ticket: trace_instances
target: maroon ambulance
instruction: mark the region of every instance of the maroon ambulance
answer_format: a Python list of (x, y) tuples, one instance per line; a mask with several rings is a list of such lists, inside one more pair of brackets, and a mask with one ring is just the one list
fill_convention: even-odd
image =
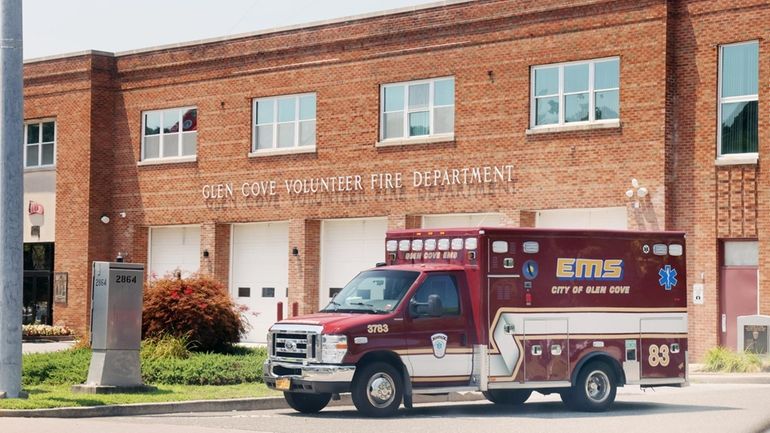
[(523, 404), (532, 392), (559, 393), (564, 403), (574, 410), (603, 411), (612, 406), (618, 386), (683, 386), (687, 384), (687, 319), (685, 235), (678, 232), (599, 231), (509, 228), (474, 228), (464, 229), (391, 231), (387, 234), (384, 263), (360, 273), (319, 313), (280, 321), (269, 329), (269, 357), (264, 366), (264, 380), (269, 387), (283, 391), (289, 406), (303, 413), (320, 412), (336, 394), (350, 392), (357, 410), (369, 416), (392, 416), (402, 403), (409, 409), (415, 394), (439, 394), (460, 391), (480, 391), (494, 404)]

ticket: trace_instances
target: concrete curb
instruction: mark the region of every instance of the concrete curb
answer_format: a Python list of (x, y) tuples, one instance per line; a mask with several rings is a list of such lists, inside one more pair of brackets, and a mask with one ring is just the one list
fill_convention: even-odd
[(696, 384), (770, 384), (770, 374), (766, 373), (732, 373), (728, 374), (720, 373), (702, 373), (690, 374), (689, 379), (690, 382)]
[[(22, 409), (18, 410), (0, 409), (0, 417), (70, 418), (101, 417), (150, 415), (177, 413), (243, 411), (283, 409), (289, 408), (283, 397), (265, 397), (263, 398), (254, 398), (188, 401), (156, 403), (138, 403), (134, 404), (42, 409)], [(474, 392), (454, 393), (441, 396), (415, 396), (415, 403), (450, 402), (475, 401), (484, 399), (480, 393)], [(330, 402), (330, 406), (352, 406), (352, 402), (349, 394), (341, 396), (340, 400)]]

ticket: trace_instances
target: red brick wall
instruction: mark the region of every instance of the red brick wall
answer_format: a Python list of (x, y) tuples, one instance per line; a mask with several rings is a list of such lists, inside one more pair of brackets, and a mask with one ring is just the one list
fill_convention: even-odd
[[(147, 226), (202, 223), (202, 245), (211, 252), (201, 269), (225, 279), (229, 272), (229, 223), (290, 220), (290, 249), (296, 245), (300, 255), (289, 257), (289, 297), (309, 312), (318, 306), (320, 219), (388, 215), (390, 228), (419, 227), (420, 214), (503, 212), (506, 224), (532, 226), (538, 209), (627, 206), (630, 229), (672, 229), (688, 231), (688, 280), (705, 284), (706, 305), (690, 306), (691, 360), (717, 343), (718, 237), (757, 237), (760, 241), (760, 275), (770, 270), (770, 251), (763, 239), (770, 229), (768, 193), (759, 187), (770, 180), (762, 166), (715, 168), (717, 44), (760, 38), (770, 30), (770, 9), (763, 1), (555, 1), (492, 0), (457, 4), (336, 24), (109, 58), (83, 56), (26, 65), (25, 117), (58, 117), (56, 269), (70, 272), (70, 306), (56, 309), (54, 318), (82, 328), (87, 314), (88, 261), (130, 251), (129, 261), (147, 261)], [(621, 71), (621, 127), (529, 135), (531, 65), (619, 56)], [(444, 143), (378, 148), (380, 84), (440, 76), (455, 76), (455, 139)], [(317, 152), (308, 154), (248, 158), (251, 145), (251, 98), (314, 91), (317, 95)], [(140, 167), (141, 111), (180, 106), (198, 107), (198, 150), (195, 162)], [(398, 191), (325, 194), (291, 197), (284, 192), (271, 199), (245, 199), (237, 193), (241, 182), (276, 179), (280, 190), (285, 179), (358, 174), (403, 171), (406, 186)], [(473, 186), (416, 189), (409, 184), (411, 170), (514, 164), (514, 181), (485, 187)], [(230, 200), (203, 200), (202, 186), (232, 182), (237, 192)], [(767, 86), (762, 85), (760, 104), (760, 155), (768, 150)], [(651, 192), (635, 209), (624, 195), (634, 177)], [(762, 311), (770, 314), (770, 298), (763, 287)], [(767, 82), (768, 62), (761, 61), (760, 82)], [(97, 220), (106, 211), (115, 222), (105, 226)], [(767, 59), (769, 47), (761, 40), (760, 59)], [(114, 216), (125, 210), (125, 220)]]

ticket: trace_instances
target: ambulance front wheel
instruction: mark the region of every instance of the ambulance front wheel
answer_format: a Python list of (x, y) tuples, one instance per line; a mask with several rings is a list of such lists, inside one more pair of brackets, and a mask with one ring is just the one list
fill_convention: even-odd
[(562, 401), (570, 408), (574, 410), (589, 412), (597, 412), (606, 411), (612, 404), (616, 396), (617, 387), (614, 372), (604, 362), (591, 362), (582, 368), (578, 376), (576, 383), (568, 390), (561, 393)]
[(357, 372), (352, 385), (351, 396), (355, 407), (363, 414), (374, 417), (386, 417), (395, 414), (401, 403), (404, 389), (403, 380), (398, 370), (388, 363), (376, 362), (362, 367)]
[(331, 394), (326, 393), (320, 394), (299, 393), (291, 392), (284, 392), (285, 399), (291, 408), (302, 413), (317, 413), (327, 406), (331, 398)]
[(495, 390), (482, 391), (485, 398), (486, 398), (493, 403), (503, 405), (522, 405), (530, 396), (533, 390), (517, 389), (509, 389), (507, 390), (501, 389)]

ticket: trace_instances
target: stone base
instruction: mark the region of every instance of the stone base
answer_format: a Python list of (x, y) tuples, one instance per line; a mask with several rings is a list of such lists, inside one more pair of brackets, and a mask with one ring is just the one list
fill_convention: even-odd
[[(29, 395), (27, 392), (21, 391), (20, 390), (18, 397), (16, 398), (23, 399), (28, 399)], [(9, 398), (6, 392), (0, 392), (0, 400), (2, 399)]]
[(158, 387), (147, 385), (115, 386), (97, 385), (82, 384), (80, 385), (73, 385), (71, 389), (72, 393), (93, 394), (103, 394), (126, 393), (146, 393), (156, 391)]

